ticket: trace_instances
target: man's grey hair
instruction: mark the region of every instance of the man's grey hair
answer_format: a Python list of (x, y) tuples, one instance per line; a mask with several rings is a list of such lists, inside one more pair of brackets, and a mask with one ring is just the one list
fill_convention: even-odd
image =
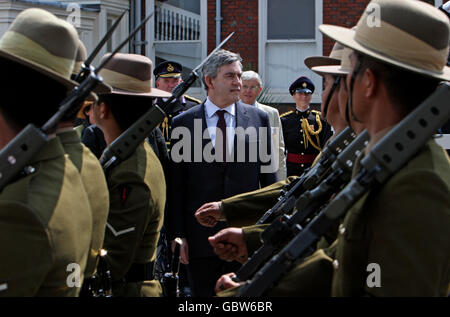
[(203, 65), (202, 70), (202, 81), (206, 90), (208, 90), (205, 79), (206, 74), (212, 78), (216, 78), (220, 67), (224, 65), (231, 64), (237, 61), (242, 70), (242, 62), (241, 64), (242, 59), (239, 54), (235, 53), (222, 49), (220, 49), (210, 57), (210, 59)]
[(246, 71), (242, 73), (242, 78), (241, 76), (242, 81), (247, 80), (253, 80), (253, 79), (257, 80), (259, 86), (262, 87), (262, 81), (258, 73), (255, 72), (250, 70), (251, 71)]

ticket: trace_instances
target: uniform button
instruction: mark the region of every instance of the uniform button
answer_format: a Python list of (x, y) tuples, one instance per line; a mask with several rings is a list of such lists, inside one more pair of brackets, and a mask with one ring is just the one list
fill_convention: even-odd
[(301, 155), (304, 155), (304, 153), (301, 153)]
[(304, 167), (304, 164), (301, 164), (301, 167)]
[(173, 115), (169, 115), (169, 118), (173, 117), (171, 116)]
[(333, 268), (337, 270), (339, 267), (339, 263), (337, 259), (336, 259), (332, 262)]
[(303, 144), (303, 141), (301, 141), (301, 144)]
[(346, 230), (346, 229), (343, 224), (340, 224), (339, 228), (339, 232), (341, 235), (345, 235), (344, 234)]
[(299, 131), (302, 132), (302, 129)]

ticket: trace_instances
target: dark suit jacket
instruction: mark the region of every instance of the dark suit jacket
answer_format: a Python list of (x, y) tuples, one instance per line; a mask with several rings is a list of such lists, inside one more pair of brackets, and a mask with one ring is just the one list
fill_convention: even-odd
[[(201, 120), (202, 125), (201, 132), (207, 128), (204, 103), (190, 109), (173, 119), (173, 128), (184, 127), (190, 131), (190, 141), (191, 161), (175, 163), (174, 158), (178, 140), (182, 140), (185, 136), (173, 140), (171, 155), (172, 162), (170, 194), (171, 201), (167, 220), (169, 235), (172, 239), (176, 236), (187, 238), (190, 258), (195, 258), (215, 256), (213, 250), (208, 241), (208, 237), (227, 227), (226, 223), (221, 222), (213, 228), (208, 228), (199, 224), (194, 215), (195, 211), (204, 203), (216, 201), (242, 193), (254, 190), (274, 183), (277, 179), (276, 172), (270, 173), (261, 173), (261, 167), (270, 164), (263, 162), (260, 156), (256, 154), (256, 161), (249, 161), (249, 147), (251, 142), (249, 136), (245, 135), (245, 162), (236, 162), (236, 152), (234, 162), (217, 162), (207, 163), (202, 154), (200, 162), (193, 162), (195, 142), (200, 142), (202, 149), (211, 141), (207, 132), (208, 139), (194, 140), (194, 119)], [(266, 140), (270, 155), (270, 125), (268, 115), (259, 109), (237, 102), (236, 107), (236, 126), (245, 129), (249, 127), (267, 127), (267, 133), (263, 136)], [(234, 141), (234, 149), (238, 147), (236, 135)], [(258, 142), (253, 141), (253, 145), (259, 146)]]

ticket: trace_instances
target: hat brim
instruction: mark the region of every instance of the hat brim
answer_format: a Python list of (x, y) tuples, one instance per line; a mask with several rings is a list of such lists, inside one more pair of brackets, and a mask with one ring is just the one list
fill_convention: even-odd
[(181, 77), (181, 73), (169, 73), (165, 74), (157, 75), (157, 77), (168, 78), (179, 78)]
[(106, 94), (126, 95), (131, 96), (136, 96), (153, 98), (157, 97), (164, 98), (168, 98), (172, 96), (172, 94), (168, 92), (156, 88), (152, 88), (150, 92), (143, 92), (141, 93), (137, 92), (133, 92), (125, 90), (123, 90), (112, 87), (112, 91)]
[(319, 26), (319, 30), (324, 34), (332, 39), (333, 39), (341, 44), (361, 53), (372, 57), (376, 59), (400, 68), (404, 69), (430, 77), (442, 80), (449, 81), (450, 79), (450, 67), (445, 66), (441, 73), (423, 69), (396, 60), (390, 57), (368, 48), (358, 43), (354, 38), (356, 31), (354, 30), (338, 26), (324, 24)]
[(350, 72), (347, 70), (342, 70), (341, 65), (327, 65), (323, 66), (318, 66), (311, 68), (312, 71), (322, 76), (327, 74), (332, 75), (346, 75)]
[[(4, 58), (20, 64), (30, 68), (58, 82), (62, 84), (68, 88), (68, 93), (80, 84), (71, 80), (48, 68), (43, 67), (39, 64), (34, 62), (15, 55), (0, 48), (0, 58)], [(87, 99), (92, 100), (96, 100), (97, 96), (92, 92), (91, 92)]]
[(310, 57), (309, 57), (304, 60), (304, 64), (310, 69), (314, 68), (312, 67), (331, 65), (340, 65), (341, 61), (338, 59), (332, 58), (325, 56), (312, 56)]
[(296, 89), (295, 88), (294, 93), (307, 93), (312, 94), (312, 91), (310, 89), (306, 88), (301, 88), (303, 89)]

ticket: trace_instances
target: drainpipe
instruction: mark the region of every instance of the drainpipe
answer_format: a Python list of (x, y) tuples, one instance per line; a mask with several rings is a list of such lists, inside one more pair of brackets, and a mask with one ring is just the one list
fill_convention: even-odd
[[(135, 8), (134, 3), (135, 5), (135, 0), (130, 0), (130, 4), (129, 21), (129, 32), (131, 32), (134, 28), (136, 24), (135, 21)], [(134, 53), (134, 41), (132, 40), (130, 40), (128, 44), (129, 46), (129, 51), (130, 53)]]
[(216, 15), (215, 19), (216, 23), (216, 47), (220, 44), (221, 40), (221, 22), (223, 19), (221, 16), (221, 0), (216, 0)]
[[(135, 26), (133, 27), (137, 27), (141, 22), (141, 0), (135, 0), (135, 7), (136, 5), (135, 12)], [(134, 52), (137, 54), (141, 54), (141, 47), (142, 43), (141, 36), (141, 30), (139, 30), (136, 34), (134, 40)]]

